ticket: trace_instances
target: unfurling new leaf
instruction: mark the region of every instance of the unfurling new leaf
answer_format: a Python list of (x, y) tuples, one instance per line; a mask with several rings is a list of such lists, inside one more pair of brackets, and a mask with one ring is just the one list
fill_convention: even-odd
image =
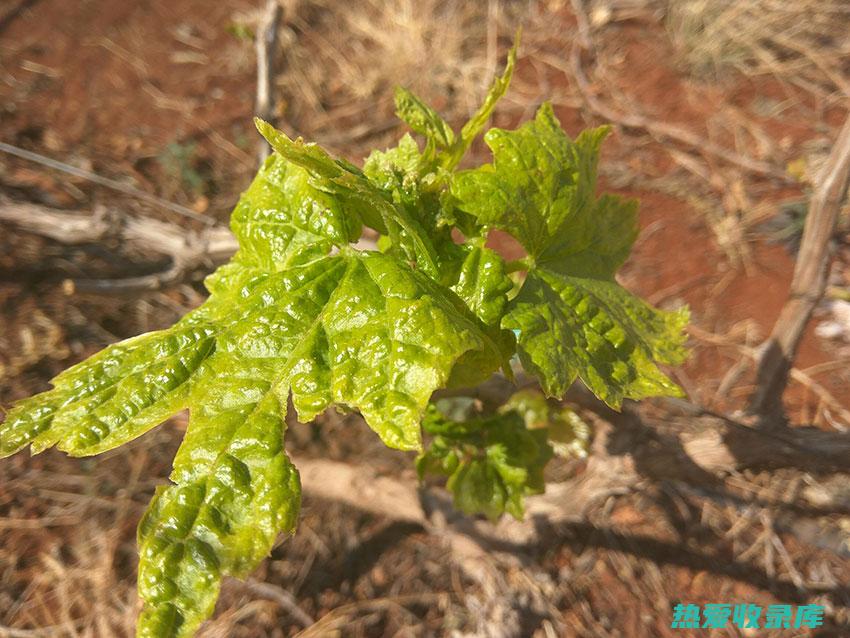
[(525, 495), (542, 493), (544, 488), (543, 469), (554, 453), (547, 439), (547, 430), (542, 428), (528, 429), (521, 413), (511, 410), (491, 417), (454, 421), (446, 418), (433, 408), (423, 420), (423, 429), (433, 437), (428, 449), (417, 458), (417, 470), (420, 476), (434, 474), (449, 477), (446, 486), (453, 493), (455, 506), (467, 514), (483, 514), (494, 520), (506, 512), (518, 519), (523, 517)]
[[(407, 134), (394, 149), (373, 152), (361, 169), (257, 120), (257, 126), (274, 150), (237, 204), (230, 221), (240, 247), (233, 259), (206, 279), (210, 299), (168, 329), (143, 335), (111, 346), (54, 378), (52, 389), (14, 405), (0, 426), (0, 457), (30, 447), (34, 454), (54, 446), (76, 457), (101, 453), (134, 439), (181, 410), (189, 409), (189, 424), (168, 484), (158, 489), (139, 527), (139, 592), (145, 603), (138, 625), (139, 636), (190, 636), (212, 611), (224, 575), (246, 576), (268, 553), (278, 533), (294, 530), (300, 502), (299, 478), (284, 449), (285, 414), (290, 400), (300, 420), (309, 421), (330, 406), (357, 411), (389, 447), (422, 451), (422, 418), (436, 389), (477, 385), (501, 368), (509, 377), (514, 353), (550, 396), (561, 396), (577, 376), (606, 402), (680, 392), (656, 365), (681, 361), (686, 311), (665, 314), (620, 288), (613, 275), (627, 257), (636, 233), (636, 204), (596, 192), (596, 166), (604, 129), (586, 132), (573, 142), (561, 130), (550, 106), (544, 104), (534, 121), (514, 131), (492, 129), (484, 136), (494, 155), (494, 163), (461, 172), (454, 170), (508, 87), (517, 54), (512, 49), (504, 75), (496, 80), (482, 107), (458, 133), (422, 100), (401, 89), (397, 94), (397, 114), (426, 140), (424, 150)], [(578, 423), (561, 418), (561, 433), (529, 423), (528, 401), (497, 415), (460, 423), (429, 412), (423, 425), (433, 439), (417, 465), (447, 475), (458, 506), (468, 512), (522, 515), (523, 496), (543, 489), (542, 470), (560, 436), (566, 446), (580, 440)], [(527, 250), (524, 281), (486, 242), (491, 227), (511, 232)], [(366, 226), (379, 234), (378, 251), (358, 250), (353, 246)]]
[[(455, 507), (468, 514), (482, 514), (494, 520), (506, 512), (520, 520), (524, 514), (524, 496), (542, 493), (544, 489), (543, 470), (553, 456), (583, 458), (588, 452), (590, 427), (571, 408), (555, 405), (538, 391), (526, 389), (515, 392), (493, 416), (463, 415), (465, 403), (455, 406), (456, 399), (445, 399), (430, 408), (423, 421), (423, 430), (432, 437), (427, 447), (418, 457), (416, 464), (420, 478), (430, 475), (447, 477), (446, 487), (453, 493)], [(462, 414), (449, 416), (446, 412), (457, 413), (459, 408)]]

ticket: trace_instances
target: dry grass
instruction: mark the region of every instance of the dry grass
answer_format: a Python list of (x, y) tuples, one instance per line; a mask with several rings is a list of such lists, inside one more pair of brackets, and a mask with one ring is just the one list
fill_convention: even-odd
[(850, 95), (850, 5), (845, 0), (669, 0), (668, 27), (672, 37), (679, 46), (687, 62), (702, 71), (710, 71), (720, 75), (730, 66), (750, 75), (770, 74), (820, 96), (841, 99)]
[(292, 126), (297, 133), (335, 148), (364, 153), (369, 148), (392, 143), (398, 132), (393, 113), (392, 96), (395, 85), (408, 87), (434, 106), (452, 123), (459, 123), (477, 107), (496, 73), (514, 32), (530, 9), (530, 3), (495, 0), (474, 3), (457, 0), (399, 0), (340, 3), (327, 0), (305, 0), (293, 3), (286, 13), (288, 26), (282, 40), (285, 57), (278, 83), (284, 108), (281, 123)]
[[(0, 638), (131, 638), (140, 607), (135, 584), (138, 557), (134, 530), (157, 484), (163, 483), (186, 421), (178, 417), (129, 445), (94, 459), (71, 459), (54, 450), (33, 458), (18, 454), (0, 464)], [(263, 584), (260, 590), (235, 579), (225, 580), (214, 618), (203, 626), (198, 638), (246, 638), (291, 636), (308, 625), (278, 599), (289, 598), (314, 620), (325, 618), (309, 635), (331, 635), (341, 622), (345, 627), (341, 635), (359, 637), (382, 635), (433, 636), (441, 625), (463, 628), (469, 620), (458, 596), (452, 594), (452, 574), (445, 567), (441, 546), (409, 526), (388, 524), (343, 507), (306, 498), (297, 535), (279, 540), (281, 544), (252, 577)], [(354, 419), (321, 426), (332, 430), (329, 440), (344, 440), (340, 433), (347, 432), (347, 443), (386, 467), (409, 462), (384, 449), (363, 423)], [(311, 441), (308, 426), (296, 426), (303, 440)], [(404, 626), (416, 627), (415, 633), (397, 634)]]
[[(134, 528), (152, 488), (153, 481), (142, 476), (149, 466), (158, 466), (149, 454), (159, 446), (136, 445), (129, 450), (110, 455), (99, 464), (74, 463), (54, 453), (28, 463), (24, 459), (7, 461), (2, 473), (3, 486), (0, 490), (0, 578), (4, 584), (0, 598), (0, 636), (131, 636), (138, 608), (137, 597), (130, 575), (136, 564)], [(24, 628), (40, 628), (37, 632)]]

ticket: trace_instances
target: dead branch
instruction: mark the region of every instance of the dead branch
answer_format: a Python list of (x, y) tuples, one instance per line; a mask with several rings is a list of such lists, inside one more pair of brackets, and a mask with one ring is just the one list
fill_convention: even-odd
[[(749, 426), (727, 418), (705, 412), (701, 415), (668, 416), (657, 420), (646, 420), (646, 426), (654, 432), (663, 433), (662, 441), (680, 450), (678, 458), (679, 466), (675, 465), (676, 458), (651, 455), (644, 460), (651, 461), (654, 476), (696, 480), (701, 473), (694, 471), (699, 468), (717, 476), (747, 469), (773, 469), (787, 467), (818, 474), (824, 474), (847, 471), (847, 460), (850, 456), (850, 434), (824, 431), (811, 427), (798, 427), (787, 430), (767, 431)], [(648, 444), (656, 439), (649, 438)]]
[[(804, 386), (810, 391), (826, 406), (835, 411), (836, 415), (842, 419), (846, 425), (850, 427), (850, 412), (822, 385), (815, 380), (808, 372), (792, 366), (788, 372), (790, 378)], [(734, 341), (730, 339), (703, 330), (692, 324), (688, 329), (689, 333), (696, 338), (707, 343), (735, 348), (742, 354), (753, 362), (758, 363), (761, 356), (760, 350)], [(777, 417), (777, 421), (781, 422), (781, 417)]]
[[(840, 472), (847, 469), (847, 460), (850, 456), (850, 434), (838, 432), (824, 432), (814, 428), (802, 427), (780, 432), (766, 431), (712, 412), (684, 400), (668, 399), (663, 401), (667, 420), (652, 421), (654, 430), (670, 432), (672, 448), (685, 450), (686, 454), (681, 460), (686, 466), (703, 468), (717, 474), (753, 469), (788, 467), (818, 473)], [(618, 413), (598, 399), (583, 385), (575, 384), (568, 389), (565, 400), (593, 413), (605, 421), (618, 424), (620, 437), (629, 431), (649, 432), (645, 426), (636, 426), (643, 421), (629, 410)], [(520, 387), (533, 384), (533, 380), (519, 373), (515, 383), (498, 374), (474, 388), (437, 392), (436, 397), (465, 396), (479, 400), (485, 410), (492, 410), (504, 403), (504, 398)], [(792, 372), (794, 379), (804, 384), (838, 415), (850, 423), (850, 415), (827, 390), (802, 371), (795, 368)], [(691, 326), (688, 330), (699, 338), (723, 345), (732, 345), (751, 358), (756, 358), (756, 351), (752, 348), (724, 340)], [(677, 473), (672, 464), (665, 470), (667, 478), (687, 478), (687, 473)], [(666, 453), (657, 459), (660, 466), (671, 463), (672, 455)]]
[[(768, 432), (705, 412), (694, 414), (685, 403), (685, 413), (656, 419), (624, 412), (613, 427), (600, 421), (587, 469), (577, 481), (547, 486), (547, 493), (527, 499), (528, 519), (543, 518), (550, 524), (582, 518), (589, 507), (610, 494), (633, 489), (642, 481), (679, 481), (700, 485), (716, 483), (722, 477), (742, 470), (790, 467), (813, 473), (847, 472), (846, 459), (850, 457), (850, 435), (807, 428), (795, 428), (789, 431)], [(496, 539), (492, 532), (473, 523), (458, 524), (464, 517), (427, 492), (421, 494), (414, 479), (380, 476), (375, 469), (348, 465), (334, 461), (298, 458), (293, 461), (300, 471), (303, 489), (312, 496), (344, 503), (358, 509), (400, 521), (430, 526), (434, 513), (439, 510), (448, 522), (487, 545)], [(533, 528), (511, 528), (511, 542), (523, 543), (534, 537)]]
[(376, 515), (385, 515), (389, 511), (393, 512), (393, 520), (425, 525), (427, 521), (419, 502), (418, 489), (415, 482), (406, 482), (395, 478), (382, 476), (369, 466), (357, 467), (333, 461), (321, 459), (298, 459), (293, 462), (298, 468), (303, 489), (313, 496), (327, 500), (339, 502)]
[(583, 4), (583, 0), (571, 0), (574, 15), (577, 23), (578, 35), (578, 41), (581, 47), (585, 49), (590, 49), (592, 45), (592, 39), (590, 26), (588, 21), (588, 17)]
[[(257, 75), (257, 86), (255, 111), (257, 116), (268, 122), (273, 122), (275, 115), (275, 98), (273, 89), (275, 76), (275, 56), (278, 46), (278, 32), (282, 16), (283, 10), (278, 0), (268, 0), (256, 35)], [(258, 151), (260, 165), (268, 156), (271, 150), (265, 141), (261, 140)]]
[[(486, 565), (489, 556), (510, 557), (545, 542), (560, 525), (585, 521), (591, 508), (612, 496), (645, 489), (650, 485), (676, 485), (705, 494), (709, 498), (740, 509), (746, 504), (726, 491), (725, 478), (745, 469), (790, 467), (812, 473), (847, 473), (846, 459), (850, 457), (850, 435), (803, 428), (772, 432), (750, 427), (684, 404), (685, 414), (655, 419), (625, 411), (614, 424), (598, 420), (592, 451), (585, 471), (573, 480), (546, 486), (546, 493), (526, 499), (526, 518), (521, 522), (505, 517), (495, 525), (456, 512), (444, 491), (419, 487), (413, 476), (399, 477), (380, 476), (373, 468), (325, 460), (293, 458), (301, 474), (302, 490), (309, 496), (339, 502), (372, 514), (417, 525), (445, 541), (460, 565), (469, 560), (464, 570), (475, 573), (492, 588), (498, 579)], [(796, 535), (809, 533), (793, 510), (803, 508), (813, 517), (847, 510), (846, 498), (841, 496), (841, 481), (820, 481), (821, 491), (817, 499), (783, 512), (783, 527)], [(761, 502), (758, 507), (769, 508), (790, 504)], [(841, 553), (840, 542), (832, 550)]]
[(324, 638), (328, 636), (341, 636), (344, 629), (351, 629), (351, 623), (358, 615), (391, 609), (400, 610), (411, 604), (422, 604), (435, 605), (446, 599), (447, 593), (421, 593), (360, 600), (334, 608), (319, 619), (316, 623), (294, 635), (294, 638)]
[(297, 458), (294, 462), (300, 473), (302, 490), (310, 496), (343, 503), (354, 508), (397, 521), (418, 524), (441, 540), (452, 555), (452, 560), (470, 580), (478, 584), (481, 590), (481, 599), (477, 601), (478, 635), (494, 638), (510, 638), (520, 635), (517, 596), (509, 588), (482, 538), (477, 538), (479, 531), (474, 520), (459, 515), (448, 500), (437, 495), (422, 492), (414, 479), (382, 476), (370, 466), (354, 466), (330, 460)]
[(118, 215), (99, 208), (92, 214), (66, 211), (0, 198), (0, 222), (67, 244), (79, 244), (99, 242), (106, 239), (117, 240), (123, 245), (133, 245), (146, 252), (155, 252), (170, 257), (171, 265), (165, 271), (145, 276), (111, 280), (107, 279), (73, 280), (76, 289), (85, 292), (124, 293), (146, 290), (155, 290), (179, 281), (198, 269), (208, 269), (227, 261), (237, 249), (237, 242), (228, 229), (221, 227), (206, 228), (199, 232), (191, 231), (175, 225), (148, 218)]
[[(177, 225), (148, 218), (119, 215), (98, 207), (94, 213), (72, 212), (25, 202), (19, 202), (0, 196), (0, 224), (5, 223), (67, 245), (75, 245), (107, 241), (116, 242), (123, 246), (134, 247), (145, 253), (153, 252), (170, 257), (171, 263), (167, 270), (149, 275), (116, 279), (73, 279), (74, 289), (83, 292), (114, 293), (127, 293), (145, 290), (156, 290), (184, 280), (195, 271), (207, 272), (229, 260), (238, 248), (238, 242), (229, 229), (219, 226), (205, 228), (198, 232), (189, 230)], [(377, 250), (374, 238), (363, 237), (354, 246), (360, 250)]]
[(840, 211), (850, 185), (850, 117), (848, 117), (824, 166), (816, 180), (816, 187), (810, 202), (799, 253), (793, 276), (789, 298), (782, 310), (769, 338), (761, 347), (757, 376), (757, 388), (750, 405), (751, 412), (761, 417), (764, 426), (776, 425), (784, 422), (782, 400), (789, 373), (805, 328), (815, 308), (825, 292), (831, 256), (830, 245)]
[(30, 8), (38, 2), (38, 0), (21, 0), (13, 6), (9, 7), (7, 11), (0, 18), (0, 34), (25, 11)]

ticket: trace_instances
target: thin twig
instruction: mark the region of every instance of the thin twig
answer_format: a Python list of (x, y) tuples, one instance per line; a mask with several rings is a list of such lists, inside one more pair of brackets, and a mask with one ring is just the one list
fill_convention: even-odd
[(306, 612), (301, 608), (293, 595), (289, 592), (279, 587), (269, 583), (261, 582), (252, 579), (244, 582), (244, 588), (256, 595), (272, 600), (280, 605), (284, 609), (303, 627), (308, 627), (314, 624), (315, 620)]
[(296, 638), (317, 638), (322, 636), (339, 635), (339, 630), (349, 624), (353, 615), (366, 610), (381, 610), (391, 607), (398, 607), (411, 604), (433, 604), (447, 597), (445, 593), (436, 592), (412, 594), (358, 601), (338, 607), (330, 611), (313, 625), (296, 634)]
[(21, 0), (13, 7), (6, 12), (0, 19), (0, 34), (25, 11), (33, 7), (39, 0)]
[[(275, 98), (273, 89), (275, 76), (275, 54), (278, 44), (278, 32), (283, 10), (278, 0), (268, 0), (258, 30), (256, 38), (257, 70), (256, 115), (266, 121), (273, 123), (275, 115)], [(260, 165), (268, 156), (271, 150), (265, 140), (261, 140), (258, 151)]]
[(591, 32), (587, 15), (583, 5), (583, 0), (571, 0), (574, 15), (577, 23), (578, 31), (578, 42), (584, 49), (589, 50), (592, 46)]
[(0, 638), (46, 638), (68, 631), (67, 625), (61, 625), (49, 627), (44, 627), (36, 630), (22, 629), (0, 625)]
[(127, 184), (71, 165), (7, 143), (0, 142), (0, 151), (26, 160), (31, 161), (92, 182), (119, 192), (130, 195), (185, 217), (211, 225), (216, 221), (193, 210), (146, 192)]

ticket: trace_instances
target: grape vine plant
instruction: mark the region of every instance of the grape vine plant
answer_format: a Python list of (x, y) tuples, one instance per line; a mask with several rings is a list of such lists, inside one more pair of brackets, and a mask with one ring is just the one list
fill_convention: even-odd
[[(330, 406), (358, 412), (389, 448), (420, 451), (417, 470), (446, 476), (459, 508), (472, 513), (522, 515), (524, 495), (543, 490), (543, 468), (553, 452), (548, 430), (531, 423), (552, 406), (526, 395), (496, 413), (458, 422), (428, 403), (438, 389), (472, 387), (499, 371), (511, 378), (514, 357), (549, 397), (561, 397), (577, 378), (609, 405), (617, 408), (624, 399), (681, 393), (657, 365), (682, 362), (687, 311), (661, 312), (623, 289), (614, 278), (637, 235), (637, 202), (596, 192), (597, 162), (606, 127), (583, 131), (574, 141), (563, 132), (550, 104), (542, 104), (533, 120), (512, 131), (491, 127), (483, 137), (492, 152), (492, 162), (462, 171), (457, 167), (509, 85), (516, 61), (516, 46), (480, 108), (458, 132), (409, 90), (396, 90), (397, 114), (425, 143), (405, 134), (394, 149), (372, 152), (361, 169), (299, 139), (293, 140), (260, 119), (255, 124), (274, 150), (232, 212), (231, 227), (240, 244), (237, 254), (205, 280), (210, 299), (169, 328), (116, 343), (55, 377), (52, 389), (15, 404), (0, 427), (0, 457), (30, 447), (33, 454), (55, 446), (73, 456), (97, 455), (134, 439), (187, 407), (191, 420), (174, 462), (169, 484), (158, 488), (138, 528), (139, 563), (138, 592), (145, 603), (138, 622), (139, 637), (190, 636), (212, 612), (223, 575), (247, 576), (267, 554), (279, 533), (294, 531), (300, 504), (299, 474), (284, 451), (285, 413), (290, 399), (300, 421), (308, 422)], [(526, 257), (508, 262), (485, 244), (491, 228), (508, 232), (524, 247)], [(378, 233), (377, 250), (357, 249), (364, 226)], [(423, 428), (430, 444), (423, 449)]]

